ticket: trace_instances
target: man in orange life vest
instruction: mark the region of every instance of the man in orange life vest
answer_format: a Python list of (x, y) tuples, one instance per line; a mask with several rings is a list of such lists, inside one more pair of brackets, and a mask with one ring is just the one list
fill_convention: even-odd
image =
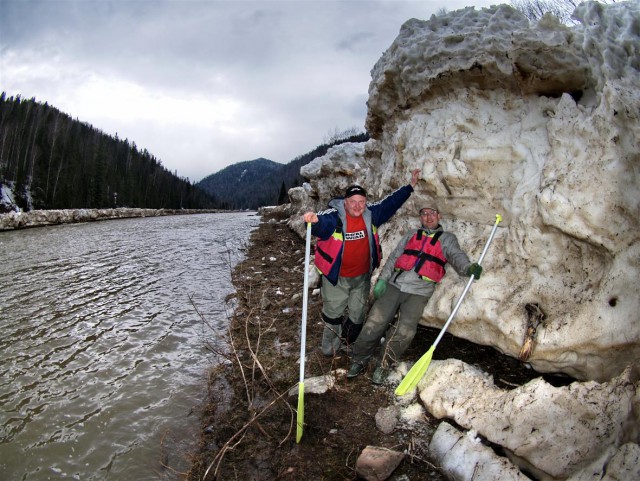
[(305, 223), (312, 222), (312, 234), (318, 237), (315, 254), (315, 266), (322, 274), (321, 294), (323, 299), (322, 316), (325, 323), (322, 341), (323, 355), (332, 356), (340, 349), (343, 340), (348, 344), (353, 343), (361, 331), (365, 313), (365, 308), (369, 294), (371, 273), (379, 266), (382, 255), (377, 229), (391, 218), (410, 196), (418, 180), (420, 169), (413, 170), (410, 184), (400, 188), (380, 201), (368, 204), (366, 191), (360, 185), (352, 185), (347, 188), (343, 199), (332, 199), (329, 203), (330, 209), (318, 213), (308, 212), (303, 215)]
[[(471, 263), (468, 257), (461, 249), (455, 235), (444, 231), (439, 222), (441, 217), (437, 208), (433, 206), (419, 210), (422, 228), (412, 230), (405, 234), (389, 257), (374, 288), (374, 296), (376, 300), (370, 311), (362, 332), (352, 347), (352, 364), (347, 374), (347, 378), (354, 378), (364, 371), (365, 366), (380, 344), (381, 338), (385, 338), (372, 378), (373, 384), (382, 384), (385, 380), (388, 368), (400, 358), (414, 338), (419, 320), (438, 283), (445, 275), (445, 266), (448, 262), (459, 275), (469, 276), (473, 274), (479, 280), (483, 268), (476, 263)], [(391, 325), (397, 311), (397, 323)]]

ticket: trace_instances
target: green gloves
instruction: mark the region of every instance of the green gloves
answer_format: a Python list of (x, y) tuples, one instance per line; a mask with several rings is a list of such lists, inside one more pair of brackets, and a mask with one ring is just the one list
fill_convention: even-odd
[(467, 275), (469, 276), (473, 275), (475, 279), (480, 279), (482, 272), (482, 268), (483, 267), (476, 263), (472, 263), (468, 268), (467, 271)]
[(383, 295), (387, 288), (387, 281), (384, 279), (378, 279), (376, 283), (373, 291), (375, 299), (378, 299)]

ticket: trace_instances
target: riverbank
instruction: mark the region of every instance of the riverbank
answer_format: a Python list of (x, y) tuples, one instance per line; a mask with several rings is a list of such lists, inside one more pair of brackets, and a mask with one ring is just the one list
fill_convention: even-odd
[[(296, 387), (298, 381), (304, 257), (304, 242), (280, 220), (263, 217), (263, 222), (252, 234), (246, 252), (246, 259), (235, 268), (232, 277), (236, 292), (233, 300), (236, 304), (229, 331), (231, 347), (225, 355), (229, 361), (210, 373), (208, 403), (202, 411), (202, 430), (199, 449), (195, 454), (192, 468), (185, 478), (189, 481), (202, 480), (349, 480), (356, 479), (355, 462), (364, 447), (371, 445), (406, 452), (406, 458), (394, 473), (394, 477), (404, 474), (410, 479), (446, 480), (444, 474), (430, 461), (428, 446), (432, 434), (440, 421), (426, 415), (421, 423), (399, 424), (391, 434), (385, 434), (376, 427), (375, 416), (379, 409), (392, 405), (394, 396), (392, 386), (373, 386), (370, 381), (371, 371), (348, 382), (344, 376), (338, 376), (335, 387), (324, 394), (305, 394), (305, 432), (299, 445), (295, 442), (297, 397), (288, 395), (289, 390)], [(473, 344), (446, 334), (434, 354), (434, 359), (458, 358), (493, 375), (497, 386), (507, 389), (520, 385), (539, 375), (516, 360), (502, 355), (493, 349)], [(318, 293), (310, 292), (308, 306), (306, 378), (328, 374), (337, 369), (348, 369), (349, 361), (346, 355), (327, 358), (319, 350), (322, 327), (320, 320), (321, 299)], [(421, 328), (405, 357), (416, 360), (428, 350), (438, 334), (437, 329)]]
[(27, 228), (66, 224), (130, 218), (153, 217), (172, 215), (231, 212), (229, 211), (210, 209), (206, 210), (182, 209), (151, 209), (129, 208), (114, 208), (112, 209), (75, 209), (53, 210), (37, 210), (26, 212), (13, 212), (0, 214), (0, 231), (15, 230)]

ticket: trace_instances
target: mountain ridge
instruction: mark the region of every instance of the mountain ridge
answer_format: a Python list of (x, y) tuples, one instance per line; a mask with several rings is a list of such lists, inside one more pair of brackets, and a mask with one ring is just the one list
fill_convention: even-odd
[(238, 162), (207, 176), (195, 184), (199, 188), (215, 198), (224, 200), (224, 208), (233, 209), (249, 209), (254, 210), (260, 207), (289, 202), (285, 193), (291, 188), (302, 185), (304, 179), (300, 174), (300, 168), (317, 158), (325, 155), (331, 147), (348, 142), (364, 142), (370, 138), (367, 133), (358, 133), (323, 144), (285, 164), (278, 163), (262, 157), (252, 160)]

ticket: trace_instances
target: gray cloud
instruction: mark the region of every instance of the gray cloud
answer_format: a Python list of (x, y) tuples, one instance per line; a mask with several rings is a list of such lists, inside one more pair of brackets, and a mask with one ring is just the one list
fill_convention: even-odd
[(216, 1), (194, 0), (119, 1), (43, 0), (0, 0), (0, 88), (9, 94), (37, 98), (104, 131), (135, 142), (158, 157), (167, 168), (195, 181), (232, 163), (264, 156), (285, 163), (317, 146), (331, 130), (355, 127), (363, 129), (371, 68), (396, 37), (402, 24), (411, 17), (426, 18), (443, 7), (455, 8), (455, 2), (435, 1)]

